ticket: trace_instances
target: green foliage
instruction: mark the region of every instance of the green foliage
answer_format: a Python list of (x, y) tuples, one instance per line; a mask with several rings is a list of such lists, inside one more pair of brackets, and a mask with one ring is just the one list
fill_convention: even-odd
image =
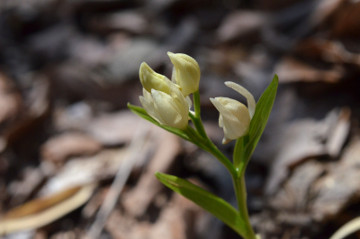
[(222, 199), (209, 192), (194, 184), (184, 179), (171, 175), (160, 173), (156, 173), (156, 177), (166, 186), (176, 192), (187, 198), (195, 203), (212, 214), (234, 230), (241, 235), (246, 235), (246, 231), (245, 224), (243, 220), (240, 216), (237, 210), (228, 203)]
[(190, 112), (189, 117), (193, 123), (193, 127), (190, 125), (183, 130), (163, 125), (158, 122), (147, 113), (143, 108), (128, 104), (128, 108), (133, 112), (148, 121), (184, 139), (193, 143), (213, 155), (227, 168), (233, 179), (234, 187), (239, 209), (236, 209), (224, 200), (188, 181), (174, 176), (160, 173), (156, 173), (156, 176), (164, 185), (192, 201), (218, 218), (244, 238), (249, 239), (261, 238), (256, 236), (250, 224), (246, 202), (246, 191), (244, 177), (245, 169), (256, 146), (264, 130), (266, 125), (275, 100), (278, 84), (278, 77), (275, 75), (273, 79), (258, 101), (256, 105), (255, 113), (250, 123), (248, 134), (238, 139), (235, 146), (233, 157), (233, 163), (216, 147), (206, 134), (200, 115), (200, 96), (198, 91), (194, 92), (194, 106), (195, 112)]
[(263, 93), (257, 103), (255, 113), (250, 123), (249, 131), (248, 135), (245, 136), (238, 139), (236, 145), (234, 153), (234, 162), (235, 166), (240, 172), (244, 171), (249, 160), (252, 154), (255, 149), (258, 142), (264, 130), (271, 112), (275, 99), (277, 91), (278, 83), (278, 77), (279, 76), (275, 75), (271, 83)]
[(249, 140), (246, 146), (245, 153), (245, 160), (249, 160), (262, 134), (264, 130), (271, 112), (275, 99), (277, 91), (278, 83), (278, 77), (279, 76), (275, 75), (272, 81), (260, 98), (257, 103), (255, 112), (254, 116), (251, 121), (249, 131)]

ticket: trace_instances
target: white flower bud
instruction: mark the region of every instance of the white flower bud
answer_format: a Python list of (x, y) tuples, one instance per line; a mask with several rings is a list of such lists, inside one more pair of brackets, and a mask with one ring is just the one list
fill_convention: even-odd
[(249, 108), (250, 117), (252, 118), (255, 112), (256, 104), (256, 102), (252, 94), (246, 89), (240, 85), (230, 81), (226, 81), (225, 84), (227, 87), (231, 88), (236, 91), (240, 94), (244, 96), (247, 100), (248, 110)]
[(192, 93), (196, 92), (199, 88), (200, 76), (200, 69), (198, 64), (196, 60), (189, 56), (185, 54), (179, 53), (175, 54), (170, 52), (167, 53), (169, 57), (174, 66), (173, 74), (172, 79), (177, 85), (179, 85), (182, 92), (185, 96), (187, 96)]
[(249, 127), (251, 119), (255, 112), (256, 103), (252, 94), (243, 87), (233, 82), (227, 81), (229, 82), (225, 82), (225, 85), (235, 90), (244, 96), (247, 100), (248, 107), (236, 100), (226, 97), (222, 97), (210, 98), (212, 103), (219, 112), (219, 125), (224, 131), (224, 137), (222, 143), (225, 144), (231, 141), (243, 136), (247, 134)]
[[(179, 89), (178, 86), (169, 80), (169, 82), (166, 88), (159, 87), (155, 85), (151, 88), (150, 93), (147, 89), (143, 88), (143, 96), (139, 97), (142, 105), (149, 115), (159, 122), (161, 124), (168, 126), (174, 127), (180, 129), (184, 129), (188, 126), (188, 122), (189, 104)], [(156, 82), (156, 80), (149, 79), (148, 82)], [(166, 89), (162, 92), (161, 89)]]
[(153, 89), (161, 91), (166, 93), (170, 93), (170, 88), (169, 84), (173, 83), (165, 76), (155, 72), (153, 69), (144, 62), (140, 65), (139, 74), (140, 81), (143, 87), (150, 93), (152, 88)]

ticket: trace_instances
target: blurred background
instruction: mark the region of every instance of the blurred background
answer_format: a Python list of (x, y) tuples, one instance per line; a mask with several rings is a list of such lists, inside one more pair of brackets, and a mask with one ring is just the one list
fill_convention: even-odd
[[(202, 239), (239, 238), (219, 221), (189, 201), (169, 191), (156, 180), (153, 173), (160, 171), (189, 179), (235, 204), (230, 178), (224, 167), (208, 154), (164, 131), (153, 126), (131, 113), (125, 105), (129, 102), (139, 106), (138, 96), (142, 93), (137, 71), (144, 60), (155, 70), (170, 77), (172, 67), (166, 51), (187, 53), (198, 61), (202, 72), (200, 87), (203, 119), (208, 133), (224, 153), (231, 154), (234, 144), (221, 145), (223, 133), (217, 124), (218, 113), (209, 101), (209, 97), (226, 96), (245, 102), (237, 93), (224, 86), (223, 82), (230, 80), (243, 85), (258, 98), (276, 73), (279, 77), (280, 85), (276, 101), (267, 127), (247, 170), (248, 200), (252, 223), (264, 239), (327, 238), (343, 224), (360, 214), (360, 133), (359, 129), (360, 95), (360, 2), (356, 0), (253, 0), (153, 0), (71, 0), (1, 0), (0, 5), (0, 216), (0, 234), (5, 238), (67, 239), (75, 238), (153, 239), (157, 238), (182, 239)], [(347, 238), (360, 238), (359, 232)]]

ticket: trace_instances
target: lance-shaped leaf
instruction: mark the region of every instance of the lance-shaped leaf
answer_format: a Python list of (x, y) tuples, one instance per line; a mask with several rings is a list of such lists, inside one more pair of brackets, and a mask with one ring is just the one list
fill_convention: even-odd
[(160, 173), (156, 173), (156, 176), (160, 182), (162, 182), (164, 185), (195, 203), (212, 214), (223, 222), (235, 231), (241, 235), (246, 235), (247, 233), (244, 223), (237, 210), (224, 200), (207, 191), (196, 185), (184, 179), (171, 175)]
[(251, 156), (264, 130), (266, 125), (274, 103), (277, 91), (278, 83), (278, 77), (279, 76), (275, 75), (271, 83), (263, 93), (257, 103), (255, 113), (250, 123), (248, 137), (245, 143), (245, 150), (243, 159), (245, 160), (244, 167), (245, 167)]

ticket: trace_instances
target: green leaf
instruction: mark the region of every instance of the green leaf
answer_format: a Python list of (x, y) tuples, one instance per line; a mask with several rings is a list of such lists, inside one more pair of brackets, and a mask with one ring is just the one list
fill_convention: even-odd
[(186, 140), (191, 141), (188, 136), (185, 132), (186, 131), (182, 130), (172, 127), (163, 125), (158, 122), (153, 118), (142, 108), (138, 106), (133, 105), (129, 103), (127, 105), (130, 110), (142, 118), (160, 127)]
[(264, 130), (266, 125), (274, 103), (277, 91), (278, 83), (278, 77), (279, 76), (275, 75), (271, 83), (263, 93), (257, 103), (255, 113), (251, 121), (249, 129), (248, 137), (248, 141), (245, 147), (244, 158), (245, 162), (242, 166), (241, 170), (245, 170), (246, 165), (250, 158)]
[(207, 191), (196, 185), (184, 179), (174, 176), (166, 174), (160, 173), (156, 173), (156, 176), (160, 182), (161, 182), (166, 186), (176, 192), (190, 200), (209, 212), (222, 221), (240, 235), (247, 235), (247, 231), (243, 220), (237, 210), (224, 200)]

